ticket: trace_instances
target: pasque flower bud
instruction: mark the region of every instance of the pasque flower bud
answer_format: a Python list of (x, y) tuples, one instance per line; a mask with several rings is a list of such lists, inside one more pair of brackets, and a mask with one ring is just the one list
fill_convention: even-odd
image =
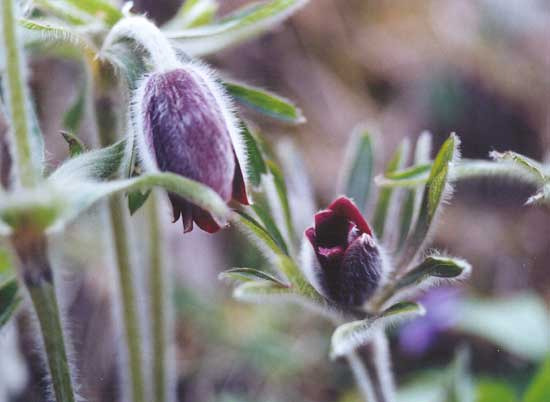
[[(226, 100), (223, 91), (209, 72), (199, 65), (191, 64), (182, 65), (181, 68), (151, 74), (144, 81), (138, 91), (138, 129), (141, 140), (139, 144), (141, 158), (146, 169), (172, 172), (200, 182), (212, 188), (226, 202), (234, 199), (244, 204), (248, 204), (242, 167), (236, 152), (236, 143), (239, 137), (231, 109)], [(168, 195), (173, 209), (174, 223), (181, 216), (185, 232), (192, 231), (194, 221), (201, 229), (211, 233), (221, 229), (210, 214), (173, 193)]]
[(366, 221), (351, 200), (345, 197), (339, 197), (327, 209), (319, 212), (315, 216), (315, 226), (307, 229), (305, 233), (313, 249), (314, 254), (313, 263), (313, 272), (318, 290), (328, 299), (340, 305), (351, 307), (361, 305), (370, 298), (379, 285), (382, 275), (383, 262), (380, 250)]

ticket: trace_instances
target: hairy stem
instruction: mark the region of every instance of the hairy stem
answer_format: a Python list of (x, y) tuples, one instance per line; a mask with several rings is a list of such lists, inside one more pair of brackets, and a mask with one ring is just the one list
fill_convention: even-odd
[(358, 353), (354, 351), (347, 355), (347, 359), (355, 379), (356, 383), (363, 398), (365, 402), (378, 402), (375, 395), (372, 380), (368, 371), (361, 358)]
[(125, 336), (128, 357), (130, 376), (130, 382), (133, 401), (138, 402), (145, 402), (145, 388), (143, 372), (142, 339), (135, 293), (134, 281), (130, 259), (129, 250), (129, 245), (127, 241), (127, 224), (124, 213), (124, 208), (123, 199), (119, 196), (115, 196), (109, 200), (109, 208), (116, 259), (118, 271), (118, 281), (120, 289)]
[[(115, 249), (115, 255), (120, 291), (122, 316), (123, 320), (125, 342), (129, 367), (129, 376), (132, 400), (136, 402), (144, 402), (146, 398), (143, 369), (142, 340), (141, 328), (139, 320), (134, 281), (131, 262), (127, 223), (125, 216), (124, 201), (122, 196), (113, 196), (109, 202), (110, 221)], [(104, 66), (98, 66), (98, 80), (96, 87), (95, 109), (99, 140), (102, 147), (110, 145), (117, 139), (117, 119), (114, 111), (115, 105), (106, 87), (115, 84), (111, 82), (104, 82), (112, 73), (108, 70), (104, 70)]]
[(21, 272), (24, 283), (28, 290), (38, 319), (44, 345), (50, 374), (56, 401), (61, 402), (75, 402), (75, 396), (67, 356), (63, 332), (51, 267), (48, 257), (46, 239), (43, 234), (37, 234), (30, 231), (21, 230), (12, 235), (12, 243), (21, 263)]
[(153, 192), (150, 196), (147, 204), (150, 233), (149, 232), (150, 254), (149, 293), (150, 301), (149, 305), (151, 324), (153, 365), (152, 363), (153, 393), (156, 401), (163, 402), (167, 399), (167, 385), (166, 368), (167, 350), (166, 346), (168, 342), (166, 331), (167, 320), (166, 313), (166, 299), (165, 294), (170, 292), (167, 287), (163, 263), (161, 241), (161, 234), (158, 219), (158, 215), (156, 194)]
[(382, 332), (378, 332), (370, 342), (351, 353), (347, 357), (349, 363), (361, 393), (367, 402), (391, 402), (395, 400), (395, 395), (393, 377), (390, 364), (390, 355), (386, 335)]
[(32, 157), (32, 151), (30, 139), (29, 122), (25, 92), (25, 85), (22, 72), (24, 67), (22, 63), (22, 53), (19, 46), (17, 37), (14, 7), (13, 0), (2, 0), (2, 39), (0, 39), (5, 50), (6, 74), (7, 104), (9, 109), (12, 125), (12, 130), (13, 146), (15, 153), (14, 158), (17, 165), (18, 179), (23, 186), (28, 187), (32, 186), (36, 180), (36, 174)]

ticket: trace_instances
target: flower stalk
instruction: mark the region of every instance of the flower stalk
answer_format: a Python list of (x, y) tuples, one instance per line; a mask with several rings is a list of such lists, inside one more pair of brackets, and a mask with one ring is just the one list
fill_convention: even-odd
[[(43, 228), (36, 226), (32, 220), (25, 219), (12, 230), (11, 243), (19, 259), (19, 274), (30, 296), (38, 321), (54, 394), (57, 401), (70, 402), (75, 401), (75, 396), (56, 293), (53, 274), (47, 251), (47, 241)], [(25, 187), (33, 187), (40, 178), (40, 160), (34, 158), (38, 156), (33, 151), (32, 126), (25, 80), (23, 72), (25, 68), (23, 52), (18, 40), (14, 4), (13, 0), (2, 0), (0, 9), (2, 21), (1, 43), (5, 50), (5, 76), (4, 89), (6, 93), (8, 112), (11, 124), (12, 157), (16, 164), (14, 179), (16, 184)]]
[[(130, 254), (130, 246), (127, 234), (128, 230), (123, 201), (121, 196), (114, 196), (109, 201), (109, 217), (114, 247), (120, 294), (121, 309), (123, 318), (125, 345), (127, 349), (127, 355), (129, 367), (129, 377), (132, 400), (136, 402), (145, 402), (145, 385), (143, 369), (142, 342), (142, 337), (135, 291), (135, 287)], [(109, 81), (111, 71), (105, 65), (100, 65), (93, 71), (97, 71), (95, 102), (95, 110), (98, 134), (100, 145), (104, 147), (111, 145), (117, 138), (117, 120), (114, 110), (114, 102), (111, 95), (106, 88), (114, 83)]]
[(2, 32), (3, 40), (2, 40), (5, 51), (7, 103), (12, 125), (12, 137), (15, 163), (17, 164), (17, 177), (20, 184), (25, 187), (29, 187), (35, 184), (37, 179), (34, 167), (35, 161), (32, 160), (32, 152), (30, 136), (29, 118), (27, 109), (26, 94), (24, 78), (22, 73), (23, 65), (23, 56), (18, 41), (13, 0), (2, 0)]
[(157, 195), (153, 192), (150, 196), (147, 203), (148, 220), (149, 224), (150, 261), (149, 284), (149, 295), (150, 301), (149, 306), (150, 312), (152, 352), (153, 363), (152, 363), (153, 393), (156, 401), (163, 402), (167, 400), (168, 389), (167, 374), (166, 376), (167, 348), (168, 341), (167, 334), (167, 306), (165, 294), (165, 290), (167, 285), (165, 275), (163, 260), (161, 241), (161, 230), (158, 218)]
[(12, 243), (21, 263), (20, 273), (31, 298), (39, 323), (56, 400), (62, 402), (74, 402), (75, 398), (69, 365), (66, 350), (58, 305), (53, 278), (53, 274), (47, 253), (47, 241), (42, 232), (21, 228), (12, 235)]

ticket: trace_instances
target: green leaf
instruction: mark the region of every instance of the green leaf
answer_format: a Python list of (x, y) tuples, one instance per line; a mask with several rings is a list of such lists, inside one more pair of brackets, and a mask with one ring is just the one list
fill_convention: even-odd
[[(393, 193), (393, 188), (382, 188), (379, 193), (372, 222), (373, 222), (373, 230), (381, 240), (384, 234), (385, 225), (390, 204)], [(386, 169), (386, 174), (390, 174), (402, 166), (407, 156), (408, 147), (408, 143), (405, 139), (397, 149), (390, 160)]]
[(523, 169), (528, 173), (538, 178), (541, 182), (545, 182), (547, 180), (544, 172), (544, 168), (541, 164), (536, 161), (532, 159), (512, 151), (508, 151), (501, 153), (493, 151), (490, 155), (493, 159), (503, 161), (512, 161)]
[(177, 29), (190, 28), (205, 25), (212, 22), (219, 7), (219, 5), (216, 0), (186, 0), (174, 18), (162, 27), (165, 29)]
[(108, 147), (96, 150), (88, 151), (70, 159), (57, 168), (48, 178), (49, 181), (56, 181), (60, 182), (77, 179), (84, 180), (102, 180), (110, 177), (117, 173), (121, 166), (126, 153), (126, 140), (120, 140), (120, 141)]
[(33, 0), (32, 2), (33, 6), (66, 22), (71, 25), (77, 26), (95, 22), (93, 18), (65, 1), (53, 0)]
[(151, 193), (151, 189), (144, 192), (140, 191), (135, 191), (128, 193), (128, 206), (131, 216), (136, 212), (144, 205), (148, 198)]
[(275, 222), (269, 212), (265, 205), (261, 205), (257, 200), (253, 206), (251, 207), (258, 217), (262, 222), (265, 228), (272, 238), (283, 252), (288, 255), (288, 249), (285, 241)]
[[(413, 221), (416, 219), (420, 206), (421, 198), (423, 187), (416, 187), (418, 188), (407, 189), (405, 192), (404, 201), (401, 208), (399, 220), (400, 221), (399, 232), (399, 237), (395, 253), (397, 254), (401, 252), (411, 229)], [(421, 134), (417, 140), (414, 152), (414, 164), (419, 165), (430, 161), (432, 148), (432, 134), (426, 131)]]
[(344, 191), (347, 196), (353, 199), (361, 211), (364, 212), (369, 197), (373, 175), (373, 168), (374, 162), (373, 147), (371, 137), (368, 132), (362, 130), (351, 139), (348, 154), (349, 166), (347, 171), (344, 175)]
[(290, 206), (286, 184), (283, 174), (278, 165), (272, 160), (268, 160), (267, 163), (270, 172), (273, 177), (273, 182), (277, 195), (279, 203), (278, 208), (279, 206), (282, 211), (286, 231), (288, 235), (289, 241), (293, 241), (294, 230), (292, 218), (292, 214)]
[(426, 181), (429, 176), (429, 173), (432, 167), (432, 163), (425, 163), (423, 164), (417, 165), (398, 171), (386, 172), (385, 178), (396, 180), (416, 179), (420, 177), (426, 177)]
[(444, 142), (435, 159), (424, 191), (417, 220), (413, 229), (406, 242), (406, 246), (404, 254), (401, 262), (406, 263), (415, 256), (421, 247), (431, 227), (435, 215), (448, 187), (449, 175), (450, 166), (455, 157), (459, 139), (452, 133), (451, 136)]
[(332, 335), (331, 342), (331, 358), (336, 358), (346, 355), (370, 340), (372, 335), (378, 330), (403, 319), (425, 314), (424, 307), (417, 303), (406, 301), (394, 304), (379, 314), (363, 320), (353, 321), (339, 326)]
[(284, 255), (284, 251), (280, 247), (277, 242), (265, 228), (253, 218), (244, 212), (240, 211), (237, 211), (238, 217), (237, 223), (251, 235), (255, 243), (261, 250), (270, 254), (272, 253), (276, 255)]
[(65, 131), (61, 131), (62, 136), (68, 145), (69, 149), (69, 154), (71, 158), (79, 155), (85, 152), (86, 148), (79, 138), (77, 138), (74, 134)]
[(307, 3), (307, 0), (272, 0), (267, 2), (257, 3), (243, 8), (214, 24), (183, 30), (165, 32), (168, 38), (176, 40), (176, 45), (183, 51), (192, 56), (203, 56), (237, 44), (270, 29), (287, 18)]
[(399, 237), (397, 245), (397, 251), (400, 251), (405, 243), (412, 223), (415, 209), (416, 192), (413, 188), (405, 191), (406, 193), (401, 208), (399, 218)]
[(234, 82), (225, 81), (223, 84), (228, 93), (238, 102), (253, 109), (258, 112), (278, 120), (289, 123), (296, 124), (305, 122), (305, 119), (300, 109), (290, 101), (278, 95), (261, 89), (243, 84)]
[(86, 83), (84, 83), (79, 90), (78, 95), (76, 99), (69, 109), (65, 114), (63, 118), (63, 126), (66, 131), (73, 133), (78, 133), (82, 121), (84, 116), (85, 111), (86, 97)]
[(229, 279), (236, 280), (244, 282), (257, 281), (267, 281), (282, 287), (289, 287), (289, 286), (277, 278), (269, 274), (259, 270), (250, 268), (234, 268), (223, 272), (219, 275), (219, 279)]
[(13, 270), (10, 255), (7, 250), (0, 248), (0, 281), (2, 281), (7, 275), (11, 274)]
[(240, 131), (245, 146), (247, 157), (247, 166), (245, 167), (249, 181), (252, 185), (256, 187), (260, 186), (262, 174), (267, 174), (267, 167), (260, 148), (256, 139), (244, 121), (241, 121), (240, 127)]
[(547, 358), (541, 365), (537, 373), (529, 386), (523, 399), (523, 402), (547, 402), (550, 395), (550, 358)]
[(465, 333), (487, 340), (519, 357), (531, 361), (539, 361), (545, 358), (550, 352), (550, 316), (543, 300), (535, 294), (529, 293), (522, 293), (499, 298), (484, 299), (476, 298), (469, 298), (462, 301), (457, 309), (457, 329)]
[(185, 199), (189, 202), (211, 213), (212, 217), (223, 228), (232, 214), (227, 205), (213, 189), (201, 183), (173, 173), (165, 172), (158, 172), (144, 174), (138, 177), (122, 180), (95, 183), (87, 189), (83, 185), (82, 200), (89, 205), (99, 199), (117, 193), (124, 192), (128, 192), (136, 190), (146, 191), (154, 187), (161, 187), (171, 193), (176, 194)]
[(0, 198), (0, 215), (5, 222), (13, 227), (32, 218), (33, 223), (41, 223), (44, 228), (53, 226), (61, 227), (100, 199), (121, 192), (146, 191), (157, 186), (179, 195), (191, 203), (209, 212), (220, 226), (224, 226), (231, 215), (230, 209), (214, 190), (198, 182), (173, 173), (165, 172), (148, 173), (134, 178), (121, 180), (103, 181), (118, 173), (128, 148), (124, 140), (113, 145), (99, 150), (90, 151), (70, 159), (54, 171), (43, 185), (23, 192), (10, 193), (8, 197)]
[(147, 72), (147, 66), (144, 64), (146, 59), (144, 50), (138, 46), (132, 46), (132, 40), (128, 38), (119, 42), (110, 44), (107, 48), (102, 49), (105, 58), (115, 67), (115, 71), (125, 79), (129, 89), (136, 90), (140, 81)]
[(0, 284), (0, 328), (2, 328), (9, 320), (15, 311), (17, 307), (21, 300), (21, 298), (18, 293), (18, 284), (15, 277)]
[(424, 261), (408, 272), (397, 282), (396, 289), (398, 290), (421, 282), (430, 277), (443, 278), (456, 278), (468, 274), (471, 270), (471, 266), (465, 261), (460, 259), (435, 255), (432, 255), (425, 258)]
[(124, 17), (121, 11), (109, 2), (104, 0), (63, 0), (84, 12), (102, 20), (110, 26), (112, 26), (119, 20)]
[(239, 300), (249, 302), (278, 301), (276, 300), (288, 300), (289, 297), (296, 296), (292, 289), (287, 286), (282, 286), (276, 283), (269, 281), (262, 280), (260, 281), (250, 281), (241, 284), (234, 289), (233, 296)]
[(476, 402), (516, 402), (518, 401), (516, 393), (514, 389), (507, 383), (502, 381), (486, 379), (482, 379), (477, 385), (476, 394)]
[(48, 21), (42, 21), (20, 18), (18, 21), (25, 29), (38, 35), (36, 38), (32, 38), (32, 41), (60, 42), (67, 43), (91, 54), (97, 54), (97, 49), (94, 44), (84, 37), (75, 32), (71, 27), (52, 23)]

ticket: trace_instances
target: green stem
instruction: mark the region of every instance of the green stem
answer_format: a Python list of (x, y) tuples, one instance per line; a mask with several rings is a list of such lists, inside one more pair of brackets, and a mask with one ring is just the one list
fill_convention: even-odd
[(18, 170), (18, 178), (23, 186), (28, 187), (32, 186), (36, 181), (36, 174), (32, 157), (32, 150), (30, 141), (29, 122), (29, 117), (26, 107), (25, 84), (22, 77), (22, 56), (17, 37), (13, 0), (2, 0), (2, 7), (3, 45), (5, 49), (6, 71), (6, 83), (9, 111), (11, 115), (15, 155), (15, 160)]
[(386, 337), (384, 333), (379, 333), (374, 336), (372, 341), (349, 354), (347, 358), (355, 378), (357, 384), (363, 397), (366, 402), (392, 402), (395, 398), (394, 393), (393, 376), (390, 367), (390, 355)]
[[(143, 370), (142, 341), (135, 290), (134, 280), (131, 263), (129, 239), (127, 235), (128, 231), (128, 223), (125, 217), (125, 211), (124, 200), (122, 196), (114, 196), (109, 201), (109, 209), (116, 263), (120, 289), (121, 307), (124, 324), (124, 333), (128, 357), (130, 384), (133, 402), (145, 402), (146, 396)], [(110, 145), (117, 140), (117, 119), (114, 111), (115, 105), (111, 94), (107, 88), (117, 85), (108, 79), (111, 75), (111, 71), (105, 70), (105, 66), (100, 66), (96, 84), (95, 109), (99, 140), (102, 147)]]
[(47, 254), (46, 239), (42, 234), (38, 235), (24, 230), (13, 235), (12, 242), (21, 262), (21, 271), (24, 282), (29, 292), (39, 323), (47, 358), (48, 367), (50, 372), (56, 401), (61, 402), (74, 402), (75, 398), (67, 356), (60, 316), (51, 267)]
[(153, 388), (155, 401), (162, 402), (166, 400), (167, 394), (166, 361), (167, 358), (166, 347), (168, 341), (166, 334), (166, 306), (165, 293), (170, 294), (170, 290), (166, 291), (166, 283), (163, 263), (161, 241), (161, 233), (158, 220), (158, 211), (156, 195), (153, 191), (147, 203), (149, 225), (150, 229), (149, 237), (150, 251), (150, 270), (149, 277), (150, 311), (152, 342), (152, 349), (153, 363), (152, 368)]
[(119, 196), (114, 196), (109, 201), (109, 205), (110, 217), (112, 228), (118, 274), (118, 281), (120, 289), (125, 336), (129, 364), (131, 388), (133, 401), (138, 402), (145, 402), (145, 392), (143, 372), (142, 347), (141, 331), (139, 322), (132, 269), (130, 260), (129, 247), (127, 240), (127, 231), (123, 199)]

